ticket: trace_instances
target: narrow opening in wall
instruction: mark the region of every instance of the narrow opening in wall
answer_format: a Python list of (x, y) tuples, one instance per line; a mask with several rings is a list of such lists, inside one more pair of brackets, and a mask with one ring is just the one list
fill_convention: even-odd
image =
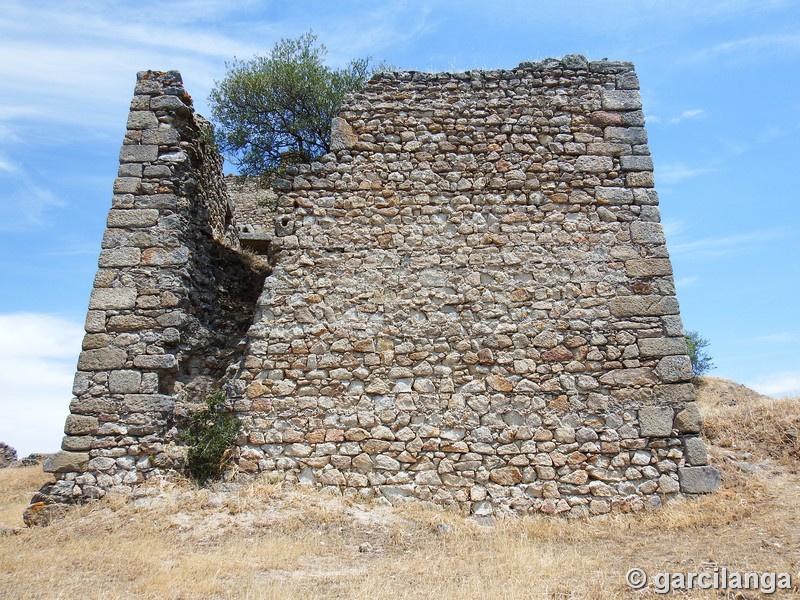
[(246, 237), (240, 237), (240, 244), (243, 249), (261, 255), (267, 256), (270, 254), (272, 242), (271, 238), (264, 236), (263, 237), (256, 235), (249, 235)]

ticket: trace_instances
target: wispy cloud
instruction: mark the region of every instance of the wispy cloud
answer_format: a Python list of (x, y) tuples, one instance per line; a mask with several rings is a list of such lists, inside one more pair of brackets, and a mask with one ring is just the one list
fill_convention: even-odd
[[(216, 77), (224, 71), (224, 60), (236, 56), (249, 56), (268, 47), (282, 35), (276, 24), (272, 35), (264, 31), (269, 25), (251, 26), (249, 32), (257, 28), (261, 35), (236, 36), (209, 25), (202, 15), (217, 15), (221, 9), (202, 2), (183, 2), (165, 9), (162, 5), (118, 2), (92, 4), (68, 1), (49, 6), (48, 10), (13, 0), (8, 0), (3, 7), (4, 16), (0, 16), (0, 55), (15, 59), (0, 61), (0, 74), (4, 89), (0, 119), (11, 122), (36, 120), (86, 126), (92, 129), (117, 127), (127, 109), (136, 71), (149, 68), (181, 69), (196, 97), (204, 98)], [(199, 14), (190, 12), (198, 5), (204, 5)], [(235, 12), (232, 4), (227, 11)], [(189, 6), (185, 12), (180, 6)]]
[(329, 49), (328, 62), (338, 67), (356, 56), (373, 55), (392, 45), (407, 45), (434, 28), (429, 8), (406, 2), (379, 4), (351, 20), (340, 15), (335, 7), (321, 8), (301, 17), (271, 16), (262, 3), (252, 0), (230, 4), (199, 0), (186, 0), (164, 4), (153, 2), (130, 3), (118, 1), (90, 3), (67, 0), (48, 7), (47, 11), (18, 0), (6, 0), (0, 20), (0, 55), (15, 58), (0, 62), (0, 77), (3, 81), (5, 106), (0, 108), (0, 120), (48, 120), (73, 125), (92, 125), (92, 129), (117, 127), (124, 118), (136, 70), (149, 69), (180, 69), (201, 113), (208, 113), (205, 99), (215, 81), (224, 77), (224, 63), (236, 57), (245, 59), (268, 52), (278, 39), (296, 37), (312, 27)]
[(797, 337), (794, 333), (790, 332), (781, 332), (773, 334), (758, 337), (757, 340), (765, 342), (776, 343), (794, 341)]
[(669, 219), (662, 222), (662, 227), (666, 236), (669, 237), (676, 235), (686, 229), (686, 224), (682, 221), (673, 219)]
[(758, 143), (768, 143), (775, 140), (783, 137), (788, 134), (787, 130), (781, 127), (773, 126), (768, 126), (757, 138)]
[[(0, 144), (15, 143), (21, 141), (21, 139), (15, 130), (7, 124), (3, 122), (2, 117), (0, 117)], [(2, 109), (0, 107), (0, 112)]]
[(13, 164), (0, 154), (0, 173), (4, 172), (7, 173), (13, 173), (17, 171), (18, 167), (14, 164)]
[(800, 33), (775, 33), (775, 34), (751, 36), (723, 42), (700, 50), (685, 58), (687, 62), (704, 62), (722, 59), (735, 62), (740, 61), (765, 60), (778, 54), (793, 53), (800, 51)]
[(748, 386), (762, 394), (773, 396), (795, 396), (800, 395), (800, 371), (784, 371), (774, 373), (756, 378), (747, 384)]
[(71, 395), (71, 384), (83, 333), (81, 324), (54, 315), (35, 313), (0, 314), (0, 388), (3, 392), (0, 396), (0, 439), (12, 445), (23, 455), (36, 451), (54, 451), (58, 449)]
[(705, 117), (706, 113), (705, 109), (694, 108), (696, 109), (688, 109), (683, 111), (679, 114), (671, 117), (662, 117), (658, 115), (646, 115), (645, 119), (648, 124), (659, 124), (663, 123), (671, 125), (675, 125), (685, 121), (699, 119)]
[(93, 243), (92, 245), (86, 244), (81, 244), (73, 246), (53, 249), (53, 250), (41, 253), (40, 256), (47, 257), (66, 257), (73, 256), (94, 255), (98, 255), (98, 248)]
[(714, 171), (714, 169), (707, 167), (692, 167), (680, 162), (668, 163), (656, 164), (655, 169), (655, 176), (658, 183), (667, 185), (676, 184), (691, 178), (706, 174)]
[(690, 110), (685, 110), (679, 115), (670, 119), (670, 123), (675, 124), (680, 123), (684, 121), (697, 119), (701, 118), (705, 116), (705, 111), (702, 109), (688, 109)]
[(40, 186), (23, 168), (4, 160), (0, 156), (0, 231), (24, 231), (44, 226), (47, 222), (48, 211), (53, 208), (64, 206), (66, 204), (48, 190)]
[(769, 242), (787, 237), (792, 232), (776, 229), (774, 230), (762, 230), (722, 237), (708, 238), (687, 242), (673, 244), (669, 247), (671, 256), (676, 257), (700, 259), (719, 258), (748, 252)]
[(439, 25), (438, 20), (433, 18), (429, 7), (415, 3), (399, 2), (395, 3), (375, 4), (376, 8), (370, 11), (358, 21), (336, 21), (330, 23), (330, 27), (322, 28), (319, 33), (331, 50), (331, 58), (333, 63), (344, 63), (353, 57), (373, 53), (392, 46), (409, 44), (415, 39), (436, 29)]
[(698, 281), (698, 277), (694, 276), (681, 278), (675, 280), (675, 286), (678, 288), (685, 288), (689, 287), (693, 285)]

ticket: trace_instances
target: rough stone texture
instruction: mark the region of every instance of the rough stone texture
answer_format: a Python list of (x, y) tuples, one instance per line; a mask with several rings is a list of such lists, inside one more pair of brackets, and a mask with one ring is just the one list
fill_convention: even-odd
[(640, 434), (645, 437), (669, 437), (673, 428), (674, 412), (672, 408), (668, 406), (648, 406), (639, 410), (639, 414)]
[(45, 461), (43, 468), (45, 472), (57, 473), (72, 472), (81, 472), (87, 468), (89, 461), (89, 452), (72, 452), (62, 451), (52, 456)]
[(714, 491), (719, 487), (721, 480), (719, 472), (711, 466), (690, 466), (679, 469), (680, 487), (682, 492), (694, 494), (709, 493)]
[(363, 92), (350, 98), (336, 121), (333, 152), (311, 167), (299, 167), (278, 201), (274, 245), (279, 258), (261, 296), (246, 355), (228, 389), (245, 424), (247, 440), (240, 448), (240, 465), (282, 471), (289, 481), (303, 481), (364, 497), (381, 496), (392, 502), (410, 496), (484, 513), (499, 509), (581, 514), (643, 508), (651, 495), (679, 493), (678, 470), (685, 466), (682, 421), (673, 421), (695, 403), (671, 269), (660, 222), (638, 90), (628, 89), (634, 72), (628, 63), (592, 63), (571, 59), (521, 65), (517, 70), (450, 74), (395, 73), (378, 75)]
[[(219, 158), (202, 141), (205, 121), (194, 115), (177, 73), (140, 73), (95, 286), (64, 449), (88, 459), (80, 470), (66, 457), (47, 495), (59, 501), (97, 497), (112, 488), (129, 488), (163, 468), (180, 466), (173, 424), (213, 386), (223, 386), (244, 425), (234, 457), (242, 476), (277, 470), (286, 480), (394, 503), (416, 498), (484, 515), (505, 510), (579, 516), (660, 506), (661, 496), (710, 492), (716, 471), (706, 466), (693, 409), (695, 397), (653, 179), (640, 98), (632, 65), (571, 56), (498, 71), (429, 74), (409, 72), (377, 74), (363, 92), (349, 96), (334, 126), (333, 151), (312, 165), (297, 167), (269, 193), (221, 175)], [(266, 280), (234, 251), (240, 244), (265, 254), (274, 268)]]
[(701, 415), (696, 403), (687, 404), (686, 408), (676, 414), (674, 425), (677, 430), (682, 433), (698, 433), (701, 431), (702, 423)]
[(707, 451), (704, 443), (702, 439), (698, 437), (686, 437), (684, 440), (684, 452), (687, 464), (694, 466), (697, 465), (706, 465), (708, 461)]
[(347, 121), (340, 117), (335, 117), (331, 125), (331, 132), (330, 147), (333, 152), (353, 148), (358, 141), (358, 138), (353, 129)]
[(119, 177), (116, 181), (86, 322), (86, 331), (61, 451), (46, 461), (45, 470), (56, 473), (59, 480), (39, 500), (57, 503), (102, 496), (108, 488), (126, 489), (166, 467), (175, 466), (174, 425), (220, 381), (231, 361), (235, 362), (268, 266), (255, 258), (240, 253), (235, 220), (222, 175), (220, 157), (206, 141), (209, 124), (191, 110), (192, 103), (177, 72), (140, 72), (121, 153)]
[(14, 465), (17, 460), (17, 454), (16, 450), (12, 447), (0, 441), (0, 468), (10, 467), (10, 466)]
[(272, 249), (272, 241), (275, 235), (275, 207), (277, 200), (277, 194), (270, 188), (265, 188), (258, 179), (226, 176), (224, 180), (226, 190), (230, 199), (237, 227), (239, 242), (242, 247), (262, 255), (270, 256)]
[(53, 455), (50, 454), (33, 453), (19, 460), (16, 464), (16, 466), (23, 467), (35, 466), (41, 464)]

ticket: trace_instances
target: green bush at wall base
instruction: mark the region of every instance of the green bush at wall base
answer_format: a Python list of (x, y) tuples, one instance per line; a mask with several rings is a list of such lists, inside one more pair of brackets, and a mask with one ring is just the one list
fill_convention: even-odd
[(241, 422), (225, 410), (226, 395), (221, 391), (217, 391), (206, 399), (206, 407), (192, 416), (186, 430), (182, 432), (181, 439), (188, 447), (186, 471), (190, 477), (202, 485), (210, 479), (220, 478), (229, 457), (229, 452), (241, 427)]

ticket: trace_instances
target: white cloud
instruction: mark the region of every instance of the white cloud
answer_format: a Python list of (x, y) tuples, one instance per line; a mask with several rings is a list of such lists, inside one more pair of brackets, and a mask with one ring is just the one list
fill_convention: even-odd
[(686, 224), (682, 221), (673, 219), (669, 219), (662, 222), (662, 227), (666, 236), (669, 237), (676, 235), (686, 229)]
[[(282, 33), (276, 28), (274, 35), (239, 36), (222, 33), (202, 19), (220, 13), (221, 7), (201, 2), (184, 2), (166, 9), (160, 4), (141, 5), (118, 2), (90, 4), (79, 2), (63, 2), (48, 6), (47, 10), (12, 0), (4, 4), (0, 22), (0, 55), (15, 59), (0, 61), (0, 77), (3, 81), (4, 92), (0, 109), (0, 119), (15, 124), (20, 121), (47, 121), (91, 127), (90, 131), (117, 128), (123, 123), (137, 71), (147, 69), (180, 69), (188, 80), (186, 85), (199, 97), (204, 97), (213, 84), (214, 78), (224, 72), (224, 60), (236, 55), (249, 56), (270, 45)], [(200, 7), (200, 14), (193, 13), (194, 7)]]
[(678, 116), (670, 119), (670, 123), (677, 124), (687, 120), (692, 120), (704, 117), (706, 112), (702, 109), (688, 109), (690, 110), (685, 110)]
[(13, 173), (17, 171), (18, 167), (9, 161), (4, 157), (0, 154), (0, 172)]
[(16, 142), (21, 141), (19, 137), (14, 131), (11, 127), (4, 123), (0, 119), (0, 143), (12, 142)]
[(768, 143), (775, 140), (785, 136), (788, 132), (784, 129), (780, 127), (774, 126), (768, 126), (757, 138), (758, 143)]
[(0, 156), (0, 231), (23, 231), (38, 228), (48, 224), (48, 210), (57, 207), (64, 206), (64, 202), (57, 198), (48, 190), (38, 185), (33, 178), (21, 168), (9, 162), (5, 164)]
[(737, 62), (741, 61), (764, 60), (770, 58), (779, 53), (795, 52), (800, 50), (800, 34), (793, 33), (787, 34), (772, 34), (746, 37), (716, 44), (696, 52), (687, 58), (687, 62), (704, 62), (722, 59)]
[(795, 396), (800, 395), (800, 372), (789, 372), (785, 371), (771, 374), (757, 378), (748, 383), (748, 386), (762, 394), (773, 396)]
[[(82, 46), (98, 46), (102, 42), (114, 44), (129, 43), (139, 48), (160, 47), (174, 52), (186, 52), (219, 57), (227, 57), (238, 54), (251, 54), (258, 49), (255, 45), (242, 42), (235, 36), (217, 35), (214, 27), (198, 28), (198, 23), (205, 24), (205, 20), (197, 14), (174, 6), (167, 10), (160, 3), (147, 6), (140, 3), (132, 4), (126, 2), (89, 4), (72, 2), (61, 2), (43, 11), (27, 4), (11, 1), (3, 8), (7, 11), (13, 11), (13, 18), (0, 23), (6, 31), (6, 38), (25, 40), (30, 34), (27, 24), (36, 22), (39, 39), (64, 47), (65, 40), (70, 39)], [(233, 12), (234, 6), (229, 6), (229, 12)], [(18, 22), (22, 27), (14, 27)]]
[(66, 0), (45, 9), (15, 0), (7, 0), (0, 16), (0, 56), (14, 56), (14, 60), (0, 61), (0, 74), (4, 87), (0, 120), (49, 121), (109, 130), (122, 124), (137, 70), (149, 69), (180, 69), (201, 113), (207, 113), (205, 99), (215, 80), (224, 77), (224, 63), (236, 57), (245, 59), (267, 52), (279, 39), (295, 37), (312, 27), (329, 49), (328, 62), (341, 66), (355, 56), (369, 55), (389, 46), (407, 44), (432, 28), (428, 8), (403, 2), (378, 5), (349, 19), (337, 14), (335, 8), (322, 9), (304, 17), (268, 18), (263, 3), (252, 0), (232, 4), (201, 0), (188, 0), (166, 3), (145, 2), (132, 4), (120, 1), (90, 3)]
[(359, 20), (348, 20), (331, 22), (328, 27), (319, 28), (320, 39), (329, 47), (331, 61), (335, 64), (344, 64), (355, 56), (359, 57), (395, 45), (406, 45), (419, 36), (432, 32), (438, 27), (438, 23), (431, 18), (431, 8), (413, 3), (400, 2), (400, 3), (375, 4), (376, 8), (361, 16)]
[(785, 342), (792, 341), (796, 339), (796, 334), (789, 332), (780, 332), (773, 334), (767, 335), (757, 338), (759, 341), (780, 343), (781, 342)]
[(82, 326), (76, 322), (53, 315), (34, 313), (0, 314), (0, 388), (4, 392), (0, 396), (0, 439), (16, 448), (20, 456), (35, 452), (50, 452), (58, 450), (71, 396), (71, 387), (83, 332)]
[(656, 179), (658, 183), (667, 185), (679, 183), (687, 179), (705, 174), (713, 171), (714, 169), (703, 167), (690, 167), (680, 161), (675, 163), (666, 163), (656, 164), (655, 171)]
[(678, 288), (684, 288), (689, 287), (693, 285), (698, 281), (698, 277), (683, 277), (685, 278), (675, 279), (675, 286)]
[(687, 242), (672, 244), (669, 249), (672, 257), (703, 259), (718, 258), (748, 252), (766, 243), (787, 237), (790, 233), (789, 231), (777, 230), (762, 230), (715, 238), (708, 238)]
[(749, 147), (748, 143), (738, 140), (726, 139), (722, 139), (721, 142), (725, 148), (728, 153), (732, 156), (738, 156), (743, 154), (749, 151)]
[(45, 257), (66, 257), (92, 255), (96, 256), (98, 253), (98, 248), (95, 244), (83, 243), (66, 246), (55, 247), (51, 250), (46, 251), (41, 253), (40, 256)]

